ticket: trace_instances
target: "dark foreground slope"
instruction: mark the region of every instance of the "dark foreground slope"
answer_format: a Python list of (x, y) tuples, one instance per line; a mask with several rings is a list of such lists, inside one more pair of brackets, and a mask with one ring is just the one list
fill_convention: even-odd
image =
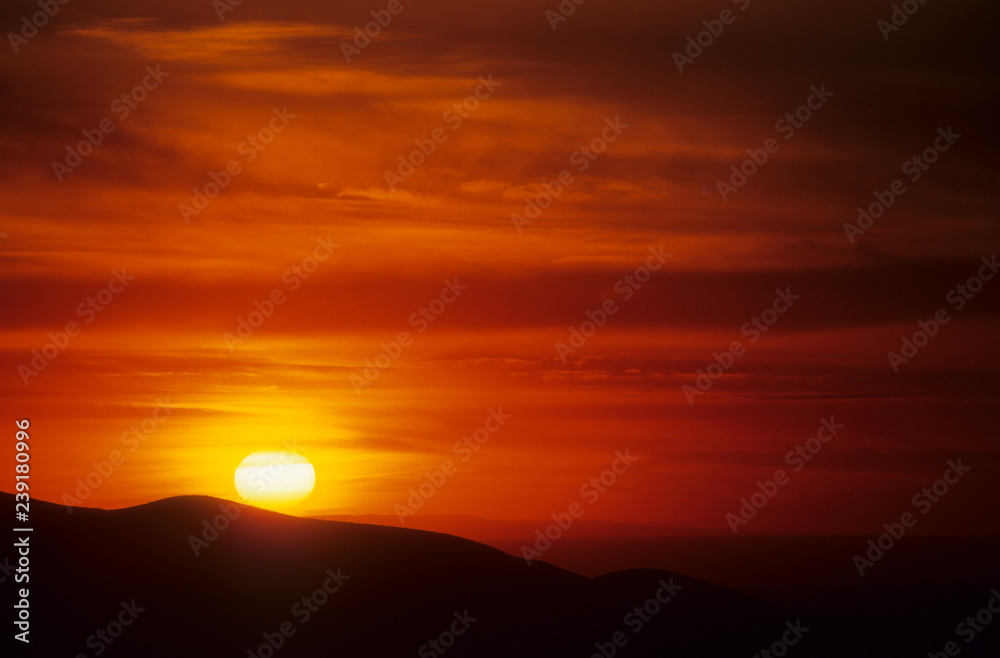
[[(754, 657), (784, 638), (796, 641), (770, 655), (811, 656), (923, 656), (944, 648), (944, 640), (958, 639), (962, 656), (991, 655), (1000, 626), (985, 626), (970, 645), (953, 634), (954, 625), (986, 604), (987, 590), (978, 585), (957, 590), (914, 587), (857, 599), (829, 589), (817, 599), (815, 590), (788, 610), (728, 590), (663, 571), (631, 570), (590, 579), (537, 562), (531, 566), (496, 549), (452, 536), (414, 530), (290, 517), (205, 497), (181, 497), (118, 511), (74, 509), (33, 500), (31, 508), (30, 563), (30, 646), (13, 642), (13, 655), (87, 657), (231, 656), (236, 657), (352, 656), (382, 658), (398, 656), (543, 657)], [(18, 557), (10, 541), (2, 553), (5, 628), (12, 629), (16, 586), (8, 571)], [(0, 503), (13, 510), (13, 496), (0, 493)]]
[[(437, 656), (429, 640), (451, 645), (445, 656), (589, 657), (620, 633), (618, 656), (750, 656), (780, 635), (790, 614), (732, 592), (662, 571), (628, 571), (591, 580), (541, 563), (531, 564), (486, 546), (451, 536), (420, 531), (294, 518), (204, 497), (182, 497), (118, 511), (75, 509), (32, 501), (30, 548), (30, 654), (40, 656), (270, 656), (269, 637), (276, 656)], [(239, 513), (218, 535), (206, 531), (205, 520), (225, 526), (221, 505)], [(646, 618), (625, 615), (636, 607), (647, 607)], [(663, 585), (674, 585), (672, 598), (665, 604), (651, 602), (671, 595)], [(191, 536), (207, 541), (195, 555)], [(3, 493), (0, 503), (13, 510), (12, 496)], [(815, 655), (803, 640), (800, 655)], [(9, 578), (4, 585), (5, 595), (12, 595)], [(11, 602), (3, 626), (10, 627)]]

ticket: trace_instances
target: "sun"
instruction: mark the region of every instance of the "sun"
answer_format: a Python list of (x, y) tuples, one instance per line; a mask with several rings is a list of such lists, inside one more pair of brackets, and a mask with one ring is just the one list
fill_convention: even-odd
[(256, 506), (275, 509), (288, 507), (304, 500), (312, 491), (315, 485), (315, 472), (312, 464), (300, 453), (289, 451), (261, 451), (252, 453), (242, 460), (235, 470), (234, 483), (239, 494), (247, 501)]

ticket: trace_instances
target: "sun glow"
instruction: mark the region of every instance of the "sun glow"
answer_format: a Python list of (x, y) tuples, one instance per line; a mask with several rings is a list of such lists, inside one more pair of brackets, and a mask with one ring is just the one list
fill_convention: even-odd
[(261, 507), (272, 508), (285, 508), (300, 502), (310, 495), (315, 485), (315, 472), (312, 464), (301, 454), (289, 451), (262, 451), (251, 453), (236, 468), (234, 480), (238, 493), (251, 504)]

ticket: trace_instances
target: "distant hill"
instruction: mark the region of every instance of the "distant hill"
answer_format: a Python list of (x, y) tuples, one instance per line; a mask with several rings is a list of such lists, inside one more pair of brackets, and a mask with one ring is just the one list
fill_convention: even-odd
[[(868, 536), (832, 535), (816, 536), (733, 534), (727, 530), (720, 532), (580, 519), (545, 553), (544, 559), (559, 567), (591, 577), (614, 571), (642, 568), (650, 568), (681, 572), (697, 579), (730, 588), (745, 590), (850, 585), (895, 585), (1000, 582), (1000, 536), (961, 537), (909, 535), (892, 550), (892, 559), (885, 560), (860, 579), (850, 557), (867, 545)], [(538, 532), (553, 521), (502, 521), (467, 515), (413, 515), (405, 518), (405, 527), (457, 535), (497, 548), (518, 557), (524, 545), (532, 545)], [(402, 527), (395, 515), (366, 515), (362, 516), (321, 516), (312, 518)]]
[[(522, 540), (533, 537), (536, 530), (542, 530), (554, 520), (516, 520), (512, 521), (488, 519), (471, 515), (414, 515), (405, 517), (402, 523), (396, 515), (322, 515), (310, 517), (318, 519), (417, 529), (456, 535), (483, 543), (498, 541)], [(666, 537), (722, 535), (724, 531), (708, 531), (700, 529), (676, 528), (598, 520), (576, 519), (567, 535), (575, 538), (640, 537)]]
[[(144, 609), (103, 654), (110, 656), (248, 656), (283, 624), (295, 634), (282, 640), (279, 656), (412, 656), (436, 654), (427, 643), (449, 631), (467, 613), (476, 620), (447, 650), (448, 656), (503, 657), (591, 656), (597, 643), (611, 642), (616, 632), (628, 633), (633, 655), (696, 650), (750, 655), (784, 627), (788, 614), (729, 591), (666, 572), (628, 572), (590, 579), (539, 563), (532, 565), (492, 548), (456, 537), (414, 530), (295, 518), (206, 497), (179, 497), (121, 510), (77, 509), (70, 515), (64, 506), (32, 501), (31, 572), (31, 656), (95, 656), (100, 639), (87, 646), (88, 637), (116, 620), (125, 602)], [(681, 589), (636, 635), (623, 620), (635, 606), (644, 607), (670, 580)], [(322, 588), (330, 573), (346, 576), (336, 593), (316, 596), (327, 600), (302, 623), (309, 608), (294, 605)], [(210, 543), (192, 548), (190, 536), (202, 536), (213, 518), (226, 529), (203, 538)], [(0, 501), (13, 510), (12, 496), (4, 494)], [(237, 518), (229, 522), (220, 505)]]
[[(11, 655), (58, 656), (188, 657), (427, 657), (520, 658), (718, 656), (751, 657), (799, 628), (811, 628), (788, 650), (789, 656), (895, 656), (886, 647), (900, 646), (898, 625), (899, 611), (892, 611), (875, 627), (842, 625), (840, 607), (807, 616), (667, 571), (632, 570), (588, 578), (538, 562), (529, 567), (524, 560), (462, 538), (425, 531), (291, 517), (206, 497), (177, 497), (123, 510), (74, 509), (33, 500), (31, 507), (30, 576), (31, 652), (15, 642)], [(905, 641), (934, 649), (915, 619)], [(13, 510), (13, 495), (0, 493), (0, 502)], [(13, 602), (3, 606), (9, 630)], [(8, 598), (16, 594), (8, 579), (3, 590)], [(926, 615), (940, 613), (922, 600)], [(222, 530), (206, 531), (214, 520)], [(8, 542), (7, 557), (17, 557)]]

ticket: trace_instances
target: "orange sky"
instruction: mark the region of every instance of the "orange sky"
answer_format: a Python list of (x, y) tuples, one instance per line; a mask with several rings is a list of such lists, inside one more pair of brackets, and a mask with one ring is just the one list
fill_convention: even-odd
[[(69, 4), (33, 39), (0, 58), (4, 90), (0, 227), (0, 385), (6, 417), (33, 421), (33, 497), (58, 501), (115, 449), (127, 457), (83, 504), (115, 508), (188, 492), (236, 498), (232, 472), (246, 454), (291, 442), (316, 465), (317, 488), (298, 513), (389, 514), (441, 462), (498, 407), (512, 416), (420, 511), (514, 519), (544, 518), (581, 499), (580, 487), (628, 448), (639, 460), (587, 512), (587, 517), (719, 530), (738, 505), (831, 415), (845, 427), (748, 527), (759, 532), (870, 532), (910, 508), (910, 498), (960, 456), (974, 469), (920, 531), (976, 532), (1000, 511), (995, 488), (998, 282), (989, 282), (959, 310), (945, 298), (997, 251), (996, 84), (977, 25), (952, 8), (929, 3), (886, 43), (875, 25), (890, 10), (863, 3), (753, 3), (681, 74), (670, 57), (727, 3), (588, 2), (552, 31), (542, 2), (409, 4), (348, 64), (339, 45), (382, 4), (303, 2), (281, 7), (246, 1), (219, 20), (210, 2)], [(885, 357), (941, 307), (951, 320), (897, 375)], [(899, 177), (907, 191), (852, 245), (842, 227)], [(735, 340), (747, 351), (691, 406), (682, 390)], [(781, 146), (727, 201), (716, 184), (771, 137)], [(563, 363), (555, 347), (609, 298), (616, 304), (606, 324)], [(949, 126), (962, 135), (913, 183), (901, 167)], [(800, 297), (755, 343), (741, 328), (774, 302), (777, 288)], [(788, 140), (775, 124), (822, 85), (833, 94)], [(359, 394), (351, 381), (404, 331), (413, 341)], [(81, 328), (37, 376), (18, 371), (70, 321)], [(115, 128), (70, 172), (52, 166), (104, 121)], [(241, 344), (224, 339), (277, 289), (282, 302)], [(529, 225), (511, 220), (566, 171), (572, 181)], [(391, 190), (386, 175), (419, 146), (434, 152)], [(196, 215), (182, 210), (215, 176), (226, 188)], [(171, 409), (140, 444), (122, 436), (154, 415), (159, 400)], [(641, 285), (621, 284), (659, 250), (671, 254)], [(18, 1), (0, 11), (8, 30), (35, 6)], [(115, 101), (145, 82), (133, 109)], [(94, 303), (118, 272), (128, 281)]]

